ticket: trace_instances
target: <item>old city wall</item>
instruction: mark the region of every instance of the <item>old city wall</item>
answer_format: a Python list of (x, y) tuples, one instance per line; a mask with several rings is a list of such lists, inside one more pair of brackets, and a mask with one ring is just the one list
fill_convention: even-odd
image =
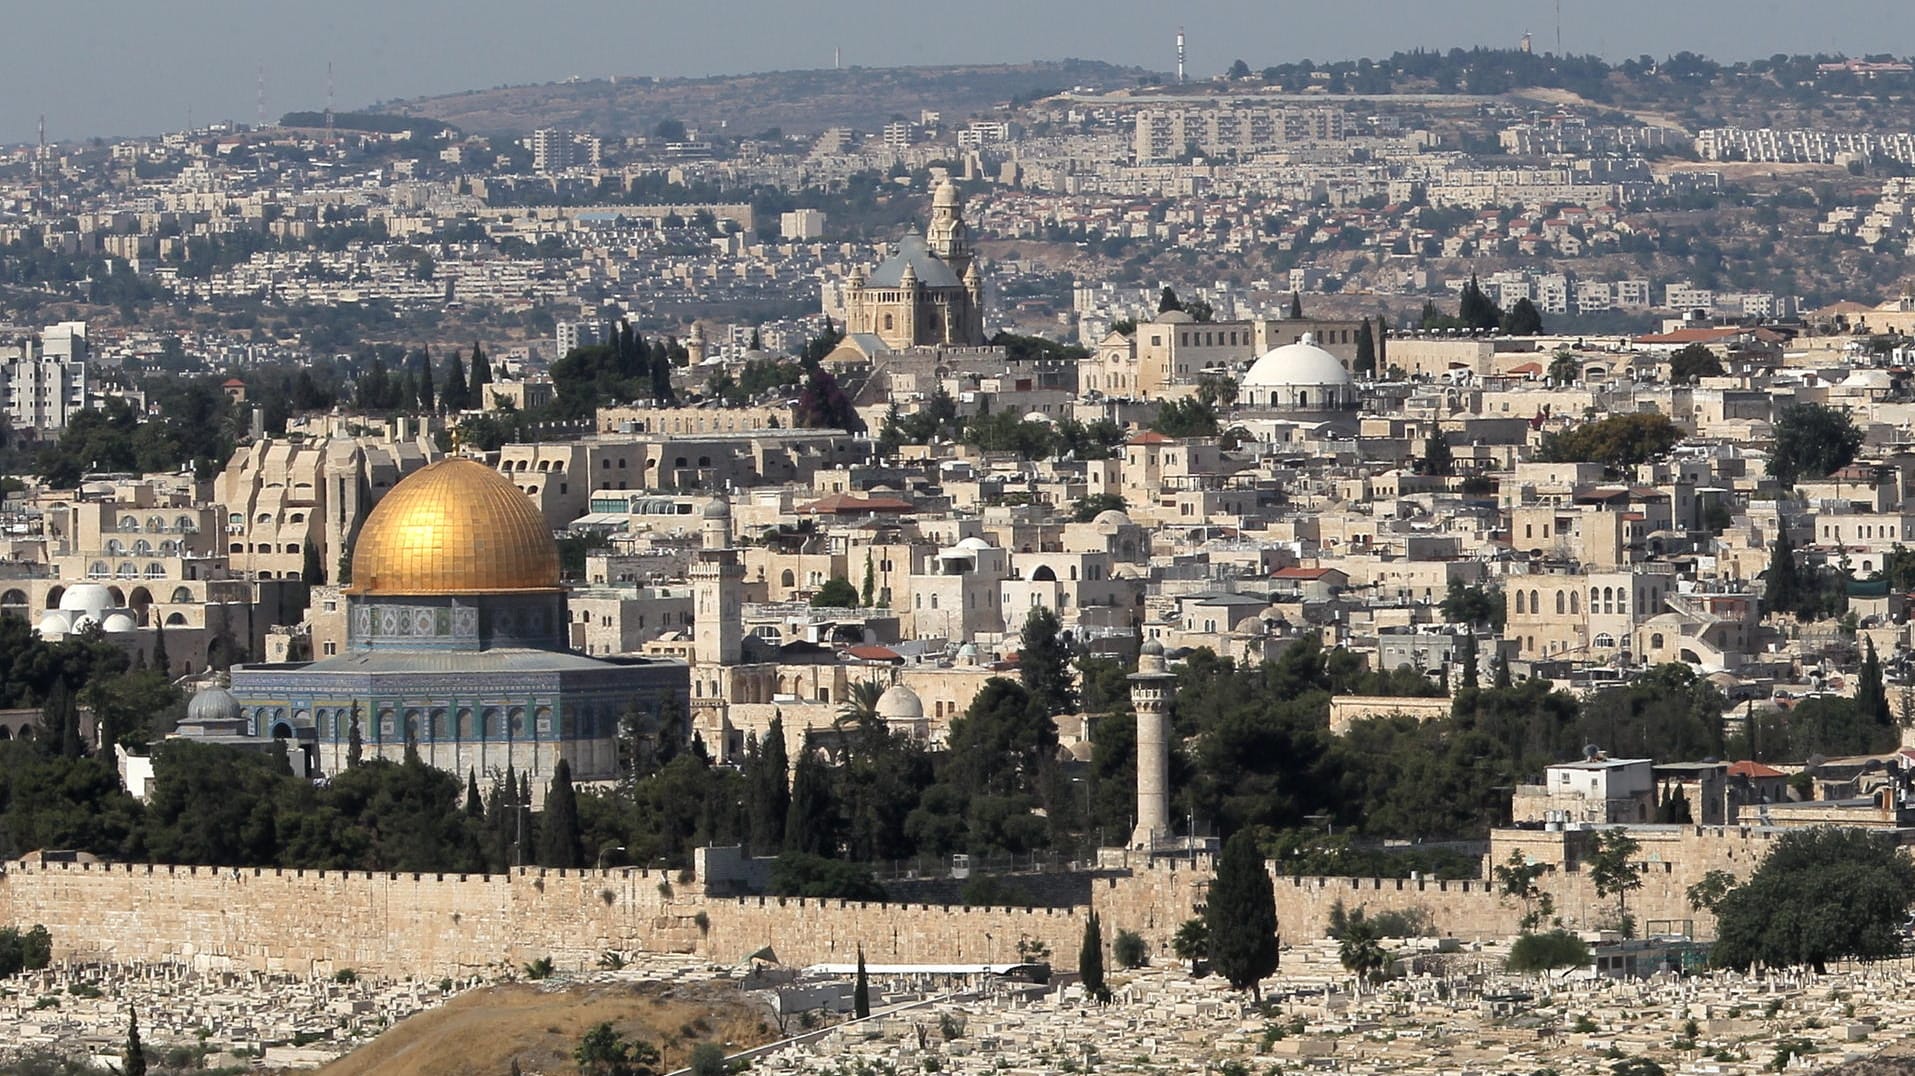
[[(560, 968), (590, 968), (606, 950), (697, 953), (720, 963), (736, 963), (767, 946), (787, 965), (853, 961), (861, 944), (869, 961), (888, 963), (999, 963), (1019, 960), (1019, 942), (1041, 943), (1061, 969), (1074, 966), (1087, 907), (1008, 909), (749, 897), (713, 898), (680, 874), (639, 870), (571, 871), (525, 869), (494, 877), (18, 862), (0, 872), (0, 923), (48, 926), (61, 960), (175, 960), (207, 968), (253, 969), (323, 975), (344, 967), (379, 975), (455, 976), (505, 968), (550, 956)], [(1323, 935), (1334, 908), (1427, 912), (1442, 932), (1471, 940), (1515, 934), (1522, 909), (1487, 881), (1278, 877), (1275, 881), (1277, 912), (1284, 936), (1297, 940)], [(1711, 868), (1745, 876), (1767, 851), (1773, 832), (1672, 827), (1638, 833), (1646, 872), (1628, 907), (1643, 929), (1685, 929), (1706, 938), (1714, 924), (1688, 907), (1686, 889)], [(1165, 861), (1090, 878), (1090, 896), (1108, 939), (1121, 929), (1140, 932), (1155, 953), (1166, 954), (1178, 925), (1198, 913), (1213, 865), (1199, 856), (1197, 862)], [(1577, 855), (1575, 835), (1500, 830), (1492, 842), (1491, 862), (1503, 862), (1515, 850), (1558, 867), (1540, 880), (1566, 926), (1588, 929), (1605, 920), (1614, 902), (1598, 897)]]

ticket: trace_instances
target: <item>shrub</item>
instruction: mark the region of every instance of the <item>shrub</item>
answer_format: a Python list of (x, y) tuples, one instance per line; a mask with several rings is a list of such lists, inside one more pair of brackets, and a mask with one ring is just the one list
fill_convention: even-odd
[(545, 956), (528, 963), (524, 967), (527, 977), (534, 980), (542, 980), (551, 976), (555, 969), (551, 957)]
[(1523, 935), (1512, 947), (1508, 962), (1509, 970), (1519, 972), (1551, 972), (1559, 969), (1580, 967), (1589, 964), (1592, 958), (1589, 946), (1579, 938), (1563, 930), (1556, 930), (1545, 933)]
[(1112, 950), (1115, 962), (1123, 969), (1144, 967), (1148, 961), (1148, 952), (1146, 943), (1139, 933), (1128, 930), (1120, 930), (1113, 941)]
[(334, 982), (340, 984), (351, 984), (357, 982), (357, 974), (355, 970), (351, 968), (341, 968), (334, 973), (333, 978)]

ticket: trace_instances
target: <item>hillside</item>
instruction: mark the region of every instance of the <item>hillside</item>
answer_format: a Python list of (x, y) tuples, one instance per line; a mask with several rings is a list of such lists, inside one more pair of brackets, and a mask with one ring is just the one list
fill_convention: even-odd
[(623, 1036), (645, 1040), (660, 1048), (665, 1071), (685, 1065), (695, 1045), (712, 1040), (735, 1051), (777, 1038), (766, 1009), (749, 1003), (727, 984), (598, 984), (548, 988), (527, 984), (497, 986), (465, 993), (441, 1007), (403, 1020), (370, 1043), (320, 1070), (321, 1076), (458, 1076), (470, 1073), (504, 1073), (515, 1058), (525, 1072), (569, 1073), (577, 1071), (571, 1055), (582, 1035), (602, 1021), (610, 1021)]
[(789, 134), (812, 133), (843, 124), (873, 130), (896, 115), (917, 119), (920, 109), (936, 109), (953, 121), (1006, 103), (1080, 86), (1110, 89), (1133, 84), (1143, 71), (1094, 61), (1064, 60), (1005, 65), (804, 70), (690, 79), (621, 78), (498, 88), (382, 103), (375, 111), (433, 118), (478, 133), (525, 133), (547, 125), (587, 130), (608, 138), (648, 134), (661, 120), (676, 119), (695, 129), (727, 125), (733, 135), (744, 136), (776, 127)]

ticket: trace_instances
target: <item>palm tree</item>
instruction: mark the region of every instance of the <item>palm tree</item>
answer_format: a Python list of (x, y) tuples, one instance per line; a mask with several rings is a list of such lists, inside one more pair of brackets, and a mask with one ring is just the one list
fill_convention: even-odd
[(1178, 929), (1172, 940), (1172, 949), (1176, 956), (1189, 962), (1193, 976), (1196, 971), (1198, 962), (1208, 956), (1208, 932), (1205, 920), (1200, 916), (1185, 921)]
[(887, 685), (877, 679), (868, 679), (851, 684), (844, 702), (837, 711), (834, 727), (841, 734), (848, 729), (865, 730), (876, 727), (879, 719), (878, 702), (887, 689)]
[(1381, 944), (1381, 934), (1374, 923), (1366, 919), (1360, 909), (1350, 920), (1342, 932), (1339, 942), (1339, 958), (1344, 968), (1355, 975), (1359, 994), (1364, 981), (1375, 982), (1381, 978), (1382, 970), (1388, 966), (1388, 957)]

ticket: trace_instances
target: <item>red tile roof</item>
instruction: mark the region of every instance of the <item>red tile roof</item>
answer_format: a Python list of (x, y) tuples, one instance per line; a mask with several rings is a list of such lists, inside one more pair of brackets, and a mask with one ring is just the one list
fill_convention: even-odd
[(885, 497), (862, 498), (846, 494), (833, 494), (796, 509), (797, 513), (810, 514), (856, 515), (891, 512), (910, 512), (915, 510), (915, 506), (909, 502), (895, 498)]
[(887, 647), (876, 645), (856, 645), (846, 648), (845, 652), (850, 656), (861, 661), (884, 662), (903, 662), (903, 656)]
[(1738, 776), (1754, 778), (1778, 778), (1787, 776), (1784, 772), (1769, 766), (1754, 761), (1739, 761), (1732, 764), (1727, 771), (1729, 776)]

